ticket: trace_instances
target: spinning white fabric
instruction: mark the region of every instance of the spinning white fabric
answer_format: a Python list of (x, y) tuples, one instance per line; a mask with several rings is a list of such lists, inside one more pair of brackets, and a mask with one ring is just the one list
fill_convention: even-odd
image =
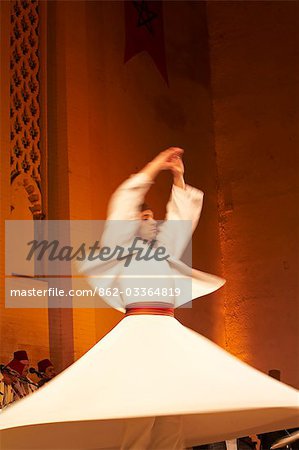
[[(170, 437), (175, 427), (185, 446), (225, 440), (256, 433), (298, 426), (299, 401), (298, 392), (245, 364), (202, 336), (180, 324), (174, 317), (158, 315), (140, 315), (127, 316), (109, 333), (81, 358), (70, 367), (34, 394), (10, 407), (0, 415), (1, 449), (35, 450), (50, 449), (137, 449), (170, 450), (176, 448), (173, 443), (159, 447), (159, 430), (168, 430)], [(151, 183), (144, 174), (138, 174), (126, 181), (113, 196), (108, 219), (119, 220), (131, 220), (135, 228), (136, 211)], [(202, 205), (202, 192), (188, 186), (185, 190), (174, 187), (168, 209), (168, 219), (186, 219), (192, 221), (192, 232), (196, 226)], [(185, 236), (180, 233), (173, 239), (168, 235), (167, 222), (161, 228), (158, 240), (168, 248), (172, 258), (165, 263), (172, 274), (180, 275), (188, 273), (187, 268), (179, 259), (190, 236)], [(125, 270), (123, 264), (116, 261), (109, 264), (85, 264), (81, 269), (90, 276), (102, 270), (115, 276), (107, 279), (109, 285), (127, 286), (132, 265)], [(192, 269), (192, 281), (196, 286), (191, 297), (207, 294), (217, 289), (224, 283), (223, 279)], [(142, 302), (143, 298), (131, 299), (126, 296), (118, 296), (115, 300), (107, 297), (106, 301), (116, 308), (123, 310), (132, 303)], [(125, 229), (121, 245), (133, 238)], [(89, 380), (93, 387), (81, 391), (82, 383)], [(182, 298), (173, 300), (175, 307), (189, 300)], [(101, 278), (90, 278), (90, 284), (101, 284)], [(144, 443), (138, 445), (136, 435), (139, 431)], [(130, 444), (130, 430), (137, 431)], [(147, 267), (154, 274), (156, 269), (153, 263)], [(108, 242), (110, 232), (108, 227), (104, 237)], [(168, 280), (170, 289), (176, 279)]]
[[(135, 272), (134, 280), (122, 287), (135, 287), (138, 277), (144, 284), (147, 277), (151, 277), (155, 286), (160, 287), (157, 275), (162, 274), (165, 283), (170, 275), (173, 279), (173, 287), (180, 288), (180, 294), (173, 298), (174, 307), (178, 307), (198, 297), (209, 294), (222, 286), (226, 282), (222, 278), (192, 268), (183, 263), (180, 259), (197, 225), (203, 204), (203, 192), (186, 184), (186, 190), (173, 186), (170, 200), (167, 205), (165, 222), (159, 228), (156, 238), (157, 244), (165, 247), (169, 255), (167, 262), (147, 261), (142, 266), (142, 260), (137, 263), (134, 259), (126, 268), (123, 263), (116, 259), (105, 261), (84, 261), (80, 270), (88, 275), (90, 284), (97, 287), (115, 289), (113, 296), (102, 296), (108, 304), (118, 310), (124, 312), (127, 305), (127, 299), (119, 295), (120, 280), (127, 280)], [(143, 203), (145, 195), (153, 183), (145, 173), (141, 172), (132, 176), (121, 185), (113, 195), (109, 204), (107, 225), (102, 238), (102, 245), (113, 248), (117, 245), (126, 249), (125, 254), (136, 253), (129, 250), (134, 238), (140, 234), (139, 206)], [(138, 241), (138, 247), (147, 247), (148, 245)], [(145, 298), (136, 299), (130, 298), (129, 302), (141, 301)]]

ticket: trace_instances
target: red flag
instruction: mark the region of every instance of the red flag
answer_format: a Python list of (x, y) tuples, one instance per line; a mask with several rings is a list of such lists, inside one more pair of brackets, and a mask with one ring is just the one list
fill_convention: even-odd
[(138, 0), (134, 1), (128, 0), (124, 2), (125, 8), (125, 29), (126, 35), (125, 56), (124, 61), (125, 63), (134, 56), (143, 51), (147, 51), (154, 61), (162, 76), (168, 85), (168, 77), (165, 52), (163, 21), (163, 16), (162, 1), (156, 1)]

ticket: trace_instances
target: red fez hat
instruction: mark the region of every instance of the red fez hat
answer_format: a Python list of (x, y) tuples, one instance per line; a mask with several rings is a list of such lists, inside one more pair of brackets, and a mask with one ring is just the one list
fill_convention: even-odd
[(53, 367), (53, 366), (52, 362), (49, 359), (45, 359), (38, 362), (38, 371), (41, 372), (45, 372), (45, 370), (49, 367)]
[(14, 359), (8, 363), (6, 367), (8, 367), (16, 372), (20, 375), (22, 375), (23, 370), (25, 366), (25, 364), (24, 364), (19, 361), (20, 360)]
[(14, 354), (14, 359), (17, 359), (19, 361), (28, 361), (29, 363), (29, 359), (26, 351), (22, 350), (18, 351), (15, 351)]

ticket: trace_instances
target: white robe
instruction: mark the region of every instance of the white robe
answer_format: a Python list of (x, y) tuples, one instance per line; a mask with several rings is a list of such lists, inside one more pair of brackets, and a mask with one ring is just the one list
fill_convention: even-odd
[[(203, 202), (203, 192), (186, 184), (185, 190), (173, 185), (170, 199), (167, 205), (165, 221), (160, 228), (156, 238), (157, 245), (164, 246), (170, 256), (167, 260), (171, 270), (175, 288), (180, 288), (180, 294), (174, 298), (174, 306), (179, 307), (189, 302), (193, 299), (206, 295), (220, 288), (226, 282), (223, 278), (194, 269), (183, 263), (180, 259), (191, 238), (199, 219)], [(114, 193), (109, 204), (108, 211), (107, 224), (102, 239), (102, 246), (109, 246), (113, 248), (118, 244), (128, 250), (140, 227), (139, 212), (139, 206), (143, 203), (145, 195), (153, 183), (143, 172), (130, 176)], [(125, 312), (126, 301), (118, 294), (121, 277), (127, 279), (128, 275), (124, 271), (124, 263), (114, 259), (106, 262), (85, 260), (78, 270), (89, 276), (89, 282), (92, 286), (107, 289), (115, 289), (115, 295), (102, 297), (107, 304), (120, 311)], [(129, 249), (125, 254), (130, 255)], [(131, 285), (134, 286), (135, 279)], [(137, 245), (142, 246), (142, 242)], [(162, 271), (163, 275), (167, 273)]]
[[(179, 423), (179, 438), (182, 438), (186, 447), (212, 442), (217, 442), (243, 436), (298, 426), (299, 398), (296, 390), (273, 379), (242, 362), (199, 334), (185, 327), (173, 317), (154, 315), (135, 315), (125, 317), (120, 323), (81, 358), (35, 393), (13, 405), (0, 415), (0, 440), (3, 450), (30, 450), (63, 450), (120, 449), (127, 438), (127, 430), (137, 431), (143, 439), (145, 429), (153, 423), (153, 441), (169, 427)], [(191, 219), (194, 229), (197, 223), (203, 195), (189, 186), (186, 191), (173, 188), (171, 204), (171, 213), (178, 218)], [(128, 198), (128, 194), (133, 191), (137, 206), (150, 182), (141, 174), (131, 178), (125, 185), (123, 202)], [(222, 279), (195, 271), (194, 279), (203, 295), (216, 289), (224, 283)], [(178, 260), (186, 244), (187, 238), (183, 240), (178, 234), (178, 240), (169, 238), (168, 243), (172, 245), (174, 258), (169, 263), (174, 271), (181, 273), (186, 268)], [(120, 220), (118, 207), (119, 191), (113, 199), (109, 219)], [(116, 271), (115, 279), (111, 278), (109, 282), (121, 283), (120, 272), (124, 268), (113, 260), (108, 268)], [(109, 298), (105, 300), (118, 309), (124, 309), (129, 300), (120, 297), (114, 304)], [(132, 197), (122, 210), (136, 213), (136, 208), (131, 208)], [(124, 228), (123, 244), (133, 237)], [(95, 270), (90, 265), (83, 268), (88, 275)], [(184, 211), (178, 206), (185, 201), (189, 203), (189, 208), (184, 207)], [(126, 218), (135, 226), (136, 216)], [(96, 281), (91, 277), (91, 284), (102, 282), (100, 278)], [(161, 241), (167, 242), (167, 228), (164, 237)], [(105, 239), (109, 239), (109, 227)], [(167, 450), (174, 448), (172, 442)]]

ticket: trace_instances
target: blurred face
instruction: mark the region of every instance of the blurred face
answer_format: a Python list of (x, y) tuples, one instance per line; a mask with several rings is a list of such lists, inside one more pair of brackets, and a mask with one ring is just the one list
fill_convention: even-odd
[(45, 374), (46, 378), (52, 379), (56, 374), (53, 366), (49, 366), (45, 371)]
[(141, 221), (142, 220), (154, 219), (154, 215), (152, 210), (149, 209), (142, 211), (140, 214)]
[(154, 221), (154, 215), (152, 210), (148, 209), (147, 210), (141, 211), (140, 214), (141, 223), (138, 234), (142, 239), (149, 241), (155, 239), (157, 234), (157, 223), (155, 219)]

